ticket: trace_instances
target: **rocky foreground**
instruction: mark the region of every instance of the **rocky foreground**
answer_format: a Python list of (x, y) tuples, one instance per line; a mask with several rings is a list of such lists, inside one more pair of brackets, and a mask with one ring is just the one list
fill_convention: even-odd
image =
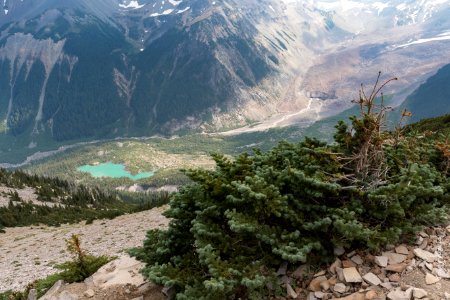
[[(354, 251), (347, 253), (342, 249), (334, 249), (339, 258), (331, 265), (312, 276), (312, 280), (304, 280), (310, 270), (307, 265), (301, 266), (291, 274), (286, 273), (286, 266), (281, 266), (278, 272), (281, 280), (286, 286), (288, 298), (315, 300), (341, 299), (350, 300), (364, 300), (368, 299), (379, 300), (389, 299), (394, 300), (426, 299), (443, 300), (450, 300), (450, 226), (444, 227), (429, 228), (425, 231), (418, 234), (414, 245), (408, 245), (404, 244), (387, 247), (388, 249), (379, 253), (369, 254)], [(293, 289), (294, 283), (297, 288)]]
[[(286, 297), (276, 298), (280, 300), (287, 299), (327, 300), (331, 299), (354, 300), (414, 300), (418, 299), (427, 300), (450, 300), (450, 226), (430, 228), (418, 234), (414, 245), (404, 245), (390, 246), (387, 250), (372, 254), (353, 251), (348, 253), (343, 249), (335, 249), (338, 258), (333, 264), (314, 273), (311, 266), (306, 264), (289, 273), (287, 264), (281, 265), (278, 271), (281, 286), (286, 289)], [(146, 281), (138, 271), (144, 264), (124, 255), (116, 260), (104, 266), (95, 274), (84, 282), (66, 285), (62, 282), (58, 282), (41, 300), (99, 300), (103, 299), (120, 300), (153, 300), (166, 299), (171, 292)]]
[[(141, 245), (148, 229), (167, 226), (168, 220), (160, 214), (167, 208), (163, 207), (148, 211), (119, 217), (113, 220), (97, 221), (90, 225), (79, 224), (62, 226), (58, 228), (45, 227), (35, 228), (12, 228), (0, 236), (0, 290), (18, 289), (37, 278), (41, 278), (56, 271), (51, 266), (51, 262), (60, 262), (70, 259), (65, 252), (64, 238), (68, 238), (72, 234), (80, 234), (83, 244), (88, 251), (94, 254), (118, 255), (119, 258), (102, 267), (99, 271), (83, 283), (67, 284), (59, 282), (41, 299), (46, 300), (99, 300), (103, 299), (120, 300), (163, 300), (171, 292), (146, 281), (139, 272), (143, 264), (122, 253), (123, 249)], [(278, 271), (281, 287), (285, 289), (287, 296), (275, 299), (296, 299), (319, 300), (341, 299), (346, 300), (417, 300), (450, 300), (450, 226), (431, 227), (418, 234), (415, 240), (408, 244), (390, 245), (383, 251), (368, 254), (364, 252), (335, 249), (335, 253), (338, 257), (334, 263), (319, 270), (305, 264), (291, 271), (292, 267), (286, 264), (281, 265)]]
[(120, 216), (112, 220), (97, 220), (87, 225), (83, 222), (76, 224), (66, 224), (59, 227), (40, 226), (7, 228), (5, 233), (0, 233), (0, 292), (11, 290), (21, 290), (35, 280), (60, 271), (54, 268), (55, 265), (72, 259), (66, 249), (66, 240), (73, 234), (79, 235), (84, 250), (93, 255), (101, 255), (116, 256), (122, 254), (124, 250), (142, 245), (147, 231), (153, 228), (165, 228), (169, 221), (161, 214), (168, 206), (164, 206), (147, 211)]

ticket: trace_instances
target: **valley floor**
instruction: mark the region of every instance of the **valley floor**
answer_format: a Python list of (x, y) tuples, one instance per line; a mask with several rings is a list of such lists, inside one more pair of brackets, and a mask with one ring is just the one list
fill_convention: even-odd
[(54, 265), (72, 259), (67, 252), (65, 240), (73, 234), (79, 235), (82, 243), (82, 248), (94, 255), (107, 255), (112, 256), (117, 255), (127, 249), (142, 245), (146, 233), (149, 229), (167, 227), (168, 219), (161, 214), (168, 207), (166, 206), (134, 214), (120, 216), (112, 220), (97, 220), (86, 226), (85, 222), (57, 227), (40, 226), (7, 228), (5, 233), (0, 233), (0, 292), (8, 290), (20, 290), (34, 280), (45, 277), (50, 274), (58, 272)]

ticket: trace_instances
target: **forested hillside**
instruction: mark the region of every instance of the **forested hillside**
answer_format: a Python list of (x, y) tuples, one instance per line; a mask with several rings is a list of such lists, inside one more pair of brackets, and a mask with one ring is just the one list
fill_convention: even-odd
[(12, 172), (0, 169), (0, 231), (5, 227), (25, 226), (36, 224), (45, 224), (55, 226), (60, 224), (77, 222), (83, 220), (91, 223), (94, 219), (113, 218), (122, 214), (136, 212), (162, 205), (168, 201), (168, 193), (164, 192), (141, 194), (137, 194), (121, 192), (107, 192), (97, 188), (89, 188), (82, 185), (75, 185), (63, 180), (32, 175), (19, 171)]
[(409, 122), (417, 122), (423, 119), (435, 117), (450, 113), (450, 84), (449, 86), (450, 78), (450, 63), (439, 70), (436, 74), (432, 76), (423, 84), (409, 96), (400, 107), (405, 108), (414, 113)]

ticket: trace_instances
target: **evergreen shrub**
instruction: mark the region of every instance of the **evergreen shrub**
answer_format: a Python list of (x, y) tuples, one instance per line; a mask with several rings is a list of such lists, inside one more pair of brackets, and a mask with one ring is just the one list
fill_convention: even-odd
[(284, 262), (294, 265), (309, 262), (325, 262), (333, 259), (333, 249), (339, 246), (376, 250), (388, 243), (394, 243), (414, 233), (423, 226), (443, 222), (448, 218), (450, 199), (450, 184), (448, 173), (440, 167), (443, 159), (434, 139), (419, 139), (416, 135), (405, 136), (401, 134), (384, 132), (381, 124), (385, 110), (382, 102), (378, 107), (374, 100), (379, 90), (375, 89), (368, 98), (363, 92), (360, 100), (361, 116), (352, 118), (350, 126), (341, 121), (338, 125), (334, 144), (328, 145), (315, 139), (308, 138), (296, 144), (281, 142), (267, 154), (255, 149), (252, 155), (245, 153), (233, 159), (213, 154), (217, 166), (214, 171), (194, 170), (185, 172), (194, 183), (183, 188), (171, 197), (170, 208), (164, 213), (171, 221), (167, 230), (150, 230), (142, 248), (131, 250), (132, 254), (147, 264), (142, 273), (154, 282), (175, 289), (177, 299), (263, 299), (277, 292), (276, 269)]

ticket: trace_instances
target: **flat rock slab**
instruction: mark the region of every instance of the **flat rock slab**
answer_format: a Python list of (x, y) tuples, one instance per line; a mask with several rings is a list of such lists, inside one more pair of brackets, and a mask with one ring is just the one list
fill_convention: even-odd
[(440, 279), (440, 278), (433, 275), (429, 273), (427, 273), (425, 277), (425, 281), (427, 285), (431, 285), (437, 283)]
[(416, 256), (430, 263), (432, 263), (439, 258), (438, 256), (428, 251), (418, 248), (417, 248), (413, 250), (413, 251)]
[(100, 268), (92, 277), (95, 286), (101, 287), (103, 288), (115, 285), (125, 285), (129, 284), (133, 286), (139, 287), (145, 283), (145, 280), (142, 274), (138, 271), (144, 267), (144, 263), (140, 262), (133, 258), (127, 255), (124, 255)]
[(361, 276), (355, 267), (351, 267), (349, 268), (344, 268), (343, 270), (343, 274), (344, 278), (347, 283), (358, 283), (363, 281), (362, 277)]
[(398, 288), (388, 293), (387, 298), (390, 300), (411, 300), (412, 295), (413, 291), (413, 288), (410, 288), (405, 291), (404, 291), (400, 288)]
[(342, 283), (338, 283), (334, 286), (333, 290), (338, 293), (345, 293), (346, 289), (346, 286)]
[(388, 257), (388, 264), (398, 264), (403, 262), (407, 259), (407, 255), (400, 254), (396, 253), (388, 252), (382, 252), (383, 256)]
[(402, 263), (398, 264), (392, 264), (387, 266), (386, 269), (388, 271), (399, 273), (403, 272), (406, 268), (407, 267), (406, 263)]
[(395, 249), (395, 252), (399, 254), (408, 255), (409, 253), (409, 251), (407, 247), (403, 245), (399, 245), (401, 246), (397, 246)]
[(374, 261), (378, 266), (382, 267), (386, 267), (388, 263), (388, 257), (384, 256), (376, 256), (374, 257)]
[(381, 280), (374, 274), (370, 272), (364, 275), (363, 278), (366, 282), (372, 285), (377, 286), (381, 284)]

